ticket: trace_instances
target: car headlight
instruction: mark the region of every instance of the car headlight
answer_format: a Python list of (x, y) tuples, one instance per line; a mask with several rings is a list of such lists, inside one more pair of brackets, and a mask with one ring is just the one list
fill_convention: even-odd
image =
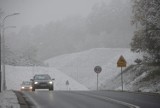
[(34, 84), (38, 84), (38, 82), (34, 82)]
[(49, 80), (49, 84), (52, 84), (54, 82), (50, 81)]
[(24, 87), (20, 87), (23, 89), (24, 89)]

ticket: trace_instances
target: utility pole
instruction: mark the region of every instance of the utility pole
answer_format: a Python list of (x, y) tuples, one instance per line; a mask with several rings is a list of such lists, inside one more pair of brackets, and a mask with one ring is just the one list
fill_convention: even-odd
[(4, 87), (2, 87), (4, 91), (6, 87), (5, 72), (5, 43), (4, 32), (4, 28), (2, 28), (2, 39), (1, 37), (2, 41), (1, 39), (2, 45), (2, 62), (3, 76), (3, 85), (2, 86)]
[[(1, 91), (1, 86), (2, 84), (1, 85), (2, 80), (2, 76), (1, 67), (1, 32), (0, 33), (0, 93)], [(1, 31), (1, 28), (0, 30)]]
[[(4, 17), (2, 21), (1, 35), (1, 41), (2, 49), (1, 50), (2, 54), (1, 52), (2, 56), (1, 55), (2, 59), (2, 66), (3, 72), (2, 70), (3, 74), (3, 90), (7, 89), (6, 88), (6, 84), (5, 73), (5, 45), (4, 32), (6, 28), (5, 27), (5, 23), (6, 19), (12, 16), (19, 15), (19, 13), (13, 13), (11, 14), (10, 14)], [(2, 79), (2, 76), (1, 77)], [(2, 80), (1, 79), (1, 81), (2, 81)]]

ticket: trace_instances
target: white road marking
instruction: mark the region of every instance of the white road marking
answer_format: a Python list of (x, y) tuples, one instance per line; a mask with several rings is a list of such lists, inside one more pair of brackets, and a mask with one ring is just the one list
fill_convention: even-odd
[(120, 104), (128, 106), (130, 108), (141, 108), (139, 106), (135, 105), (125, 102), (117, 100), (107, 97), (101, 97), (105, 99), (105, 100), (109, 100)]
[[(130, 108), (141, 108), (139, 106), (125, 102), (114, 99), (110, 98), (105, 96), (106, 97), (102, 96), (104, 97), (100, 96), (98, 96), (93, 94), (89, 95), (90, 94), (85, 94), (85, 95), (87, 95), (93, 97), (106, 100), (108, 101), (108, 100), (122, 105), (128, 106)], [(80, 93), (77, 94), (84, 95)]]

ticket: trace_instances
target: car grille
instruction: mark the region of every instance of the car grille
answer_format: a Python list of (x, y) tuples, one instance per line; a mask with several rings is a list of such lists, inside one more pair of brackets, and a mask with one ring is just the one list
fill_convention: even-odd
[(41, 82), (38, 84), (47, 85), (47, 83), (45, 82)]

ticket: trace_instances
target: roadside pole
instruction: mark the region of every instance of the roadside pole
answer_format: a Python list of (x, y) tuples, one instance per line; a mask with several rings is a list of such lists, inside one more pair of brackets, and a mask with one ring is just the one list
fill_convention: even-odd
[(98, 77), (99, 73), (103, 70), (102, 69), (100, 66), (96, 66), (94, 69), (94, 70), (97, 75), (97, 92), (98, 90)]
[(97, 92), (98, 90), (98, 72), (97, 74)]
[(123, 76), (122, 67), (126, 67), (127, 62), (126, 61), (122, 55), (121, 55), (117, 62), (117, 67), (120, 67), (121, 69), (121, 78), (122, 90), (123, 92)]
[(122, 70), (122, 66), (121, 68), (121, 78), (122, 88), (122, 92), (123, 90), (123, 77)]

